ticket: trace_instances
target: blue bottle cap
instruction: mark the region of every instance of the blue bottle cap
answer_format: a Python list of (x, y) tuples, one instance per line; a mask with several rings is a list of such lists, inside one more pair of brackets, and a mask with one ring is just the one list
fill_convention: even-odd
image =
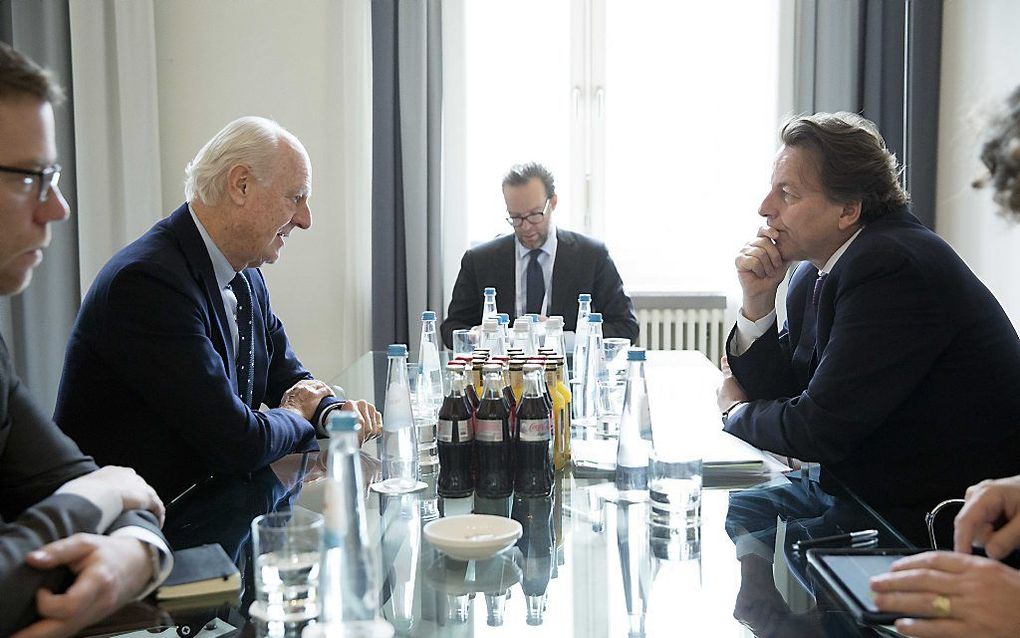
[(637, 347), (633, 347), (628, 350), (627, 361), (646, 361), (646, 352), (645, 348)]
[(390, 344), (387, 348), (387, 357), (401, 356), (405, 356), (406, 357), (408, 353), (406, 344)]
[(589, 323), (602, 323), (603, 319), (601, 313), (590, 313), (588, 317)]
[(421, 321), (436, 321), (436, 313), (433, 311), (423, 311), (421, 317)]
[(578, 301), (581, 302), (590, 302), (592, 298), (590, 293), (581, 293), (578, 297)]
[(358, 431), (359, 426), (358, 417), (356, 413), (334, 409), (330, 414), (327, 428), (330, 433), (352, 432)]
[(509, 315), (505, 313), (500, 313), (496, 315), (499, 324), (509, 324)]
[(486, 295), (495, 295), (497, 290), (493, 287), (485, 287), (484, 290), (483, 294)]
[(534, 313), (530, 313), (525, 316), (529, 317), (532, 323), (540, 323), (539, 315)]

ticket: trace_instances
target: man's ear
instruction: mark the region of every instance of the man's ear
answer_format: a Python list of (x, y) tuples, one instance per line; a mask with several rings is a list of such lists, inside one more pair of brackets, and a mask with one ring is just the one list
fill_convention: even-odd
[(554, 211), (556, 207), (558, 199), (558, 195), (554, 193), (550, 199), (550, 211)]
[(858, 200), (845, 203), (839, 217), (838, 222), (840, 230), (847, 230), (859, 225), (861, 220), (862, 202)]
[(251, 183), (254, 179), (248, 166), (238, 164), (232, 167), (227, 174), (227, 195), (236, 206), (243, 206), (250, 195)]

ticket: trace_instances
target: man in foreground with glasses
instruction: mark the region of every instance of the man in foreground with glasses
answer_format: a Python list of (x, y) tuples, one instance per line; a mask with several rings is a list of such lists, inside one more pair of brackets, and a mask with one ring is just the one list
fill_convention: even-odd
[(441, 326), (444, 343), (451, 348), (453, 330), (476, 327), (481, 323), (484, 288), (497, 288), (497, 309), (513, 318), (533, 313), (544, 317), (558, 315), (564, 317), (564, 330), (568, 337), (576, 330), (577, 302), (579, 293), (591, 293), (592, 310), (603, 314), (603, 333), (605, 337), (623, 337), (635, 341), (638, 335), (638, 326), (632, 303), (625, 291), (621, 278), (604, 244), (581, 234), (557, 228), (553, 223), (553, 215), (558, 202), (553, 176), (544, 166), (534, 162), (513, 166), (503, 179), (502, 188), (507, 210), (507, 220), (515, 234), (502, 236), (470, 249), (464, 254), (446, 317)]
[[(1001, 306), (952, 248), (911, 214), (895, 161), (873, 123), (856, 114), (819, 114), (792, 119), (784, 126), (770, 190), (758, 210), (766, 223), (734, 260), (744, 297), (739, 320), (727, 344), (728, 367), (718, 396), (725, 430), (758, 447), (785, 456), (821, 464), (821, 487), (828, 488), (832, 474), (911, 539), (925, 543), (924, 513), (941, 499), (959, 494), (982, 478), (1020, 473), (1020, 340)], [(801, 261), (792, 277), (786, 298), (787, 324), (777, 325), (776, 292), (794, 261)]]
[[(336, 399), (328, 385), (312, 377), (291, 349), (283, 324), (273, 311), (260, 266), (277, 261), (292, 230), (310, 228), (311, 167), (308, 154), (298, 138), (272, 120), (246, 116), (228, 124), (200, 149), (185, 171), (185, 203), (108, 261), (85, 296), (69, 342), (55, 413), (57, 424), (99, 461), (132, 466), (168, 500), (211, 475), (250, 473), (290, 453), (319, 450), (316, 438), (328, 438), (326, 423), (331, 409), (351, 410), (360, 416), (363, 438), (381, 432), (381, 417), (371, 403)], [(95, 399), (100, 396), (117, 396), (115, 408)]]
[[(159, 529), (164, 506), (153, 490), (131, 469), (110, 466), (100, 469), (39, 410), (16, 375), (5, 343), (0, 337), (0, 635), (31, 636), (68, 636), (151, 590), (168, 575), (172, 561)], [(48, 73), (6, 45), (0, 42), (0, 295), (15, 295), (26, 289), (50, 239), (49, 223), (66, 220), (69, 210), (57, 187), (60, 169), (56, 162), (53, 105), (63, 97)]]

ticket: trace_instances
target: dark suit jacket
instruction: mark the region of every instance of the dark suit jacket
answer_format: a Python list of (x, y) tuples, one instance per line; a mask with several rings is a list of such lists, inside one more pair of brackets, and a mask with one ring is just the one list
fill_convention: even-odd
[(273, 408), (265, 412), (249, 409), (239, 397), (228, 320), (207, 250), (185, 204), (118, 253), (104, 266), (84, 299), (68, 345), (55, 413), (56, 423), (100, 463), (133, 466), (167, 501), (210, 474), (247, 472), (260, 468), (290, 452), (317, 449), (313, 424), (293, 412), (278, 408), (283, 393), (299, 380), (311, 378), (290, 348), (282, 323), (272, 312), (265, 282), (259, 269), (245, 269), (253, 295), (255, 370), (253, 402)]
[[(0, 338), (0, 602), (0, 635), (6, 636), (37, 619), (35, 608), (35, 593), (41, 586), (60, 593), (74, 578), (67, 568), (42, 571), (27, 566), (23, 560), (28, 553), (44, 545), (79, 532), (96, 533), (102, 513), (93, 503), (77, 495), (52, 493), (68, 481), (95, 470), (97, 466), (36, 407), (25, 388), (15, 374), (6, 346)], [(152, 514), (132, 511), (121, 514), (106, 533), (128, 525), (142, 526), (159, 535), (159, 528)]]
[(984, 478), (1020, 474), (1020, 341), (998, 302), (951, 248), (904, 208), (867, 225), (832, 269), (821, 291), (817, 314), (815, 359), (808, 370), (794, 371), (790, 356), (799, 338), (817, 274), (812, 264), (802, 263), (793, 276), (787, 298), (788, 327), (779, 333), (775, 326), (740, 357), (728, 357), (734, 375), (753, 401), (729, 419), (724, 429), (763, 449), (822, 464), (822, 482), (832, 472), (871, 505), (930, 507), (944, 498), (963, 496), (966, 488)]
[[(561, 315), (564, 319), (564, 331), (576, 331), (577, 298), (580, 293), (590, 293), (592, 297), (592, 310), (603, 314), (603, 336), (608, 337), (624, 337), (635, 341), (638, 335), (638, 325), (631, 300), (625, 292), (621, 278), (604, 244), (581, 234), (556, 228), (557, 245), (552, 277), (552, 288), (548, 312), (549, 316)], [(441, 326), (442, 337), (447, 347), (452, 347), (453, 330), (477, 326), (481, 320), (484, 287), (496, 287), (498, 311), (515, 317), (516, 284), (514, 235), (510, 233), (470, 249), (464, 254), (446, 317)]]

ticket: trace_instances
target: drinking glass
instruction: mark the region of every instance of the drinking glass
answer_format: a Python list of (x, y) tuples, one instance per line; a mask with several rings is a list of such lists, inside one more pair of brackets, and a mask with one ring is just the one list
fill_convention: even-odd
[(266, 513), (251, 522), (256, 596), (249, 612), (255, 619), (268, 625), (266, 633), (273, 635), (290, 634), (310, 621), (318, 619), (320, 612), (320, 602), (318, 594), (321, 550), (325, 522), (321, 515), (304, 509)]
[(429, 473), (438, 468), (439, 461), (436, 434), (438, 411), (434, 397), (429, 396), (423, 381), (422, 366), (418, 363), (407, 363), (407, 375), (411, 400), (412, 413), (414, 424), (418, 431), (419, 464), (423, 473)]
[(626, 381), (618, 379), (611, 375), (606, 378), (597, 380), (596, 410), (597, 414), (597, 426), (596, 431), (602, 436), (614, 436), (618, 434), (620, 421), (626, 389)]
[(453, 336), (452, 341), (454, 357), (465, 354), (471, 355), (477, 344), (477, 333), (469, 329), (458, 329), (453, 331)]
[(669, 537), (687, 533), (689, 527), (700, 525), (701, 496), (703, 473), (703, 464), (701, 458), (670, 445), (668, 449), (660, 447), (654, 450), (650, 464), (649, 487), (649, 522), (652, 538)]
[(627, 368), (627, 353), (631, 345), (630, 338), (605, 338), (603, 341), (603, 351), (607, 369), (610, 379), (626, 380)]

